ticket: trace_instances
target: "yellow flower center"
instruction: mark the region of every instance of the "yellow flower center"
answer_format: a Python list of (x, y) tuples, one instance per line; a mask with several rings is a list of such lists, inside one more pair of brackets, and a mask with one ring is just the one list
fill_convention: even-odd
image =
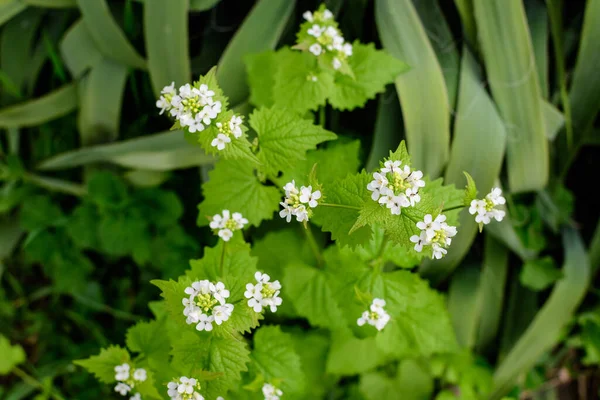
[(217, 301), (211, 294), (207, 293), (205, 294), (199, 294), (195, 297), (197, 298), (196, 305), (202, 309), (205, 312), (209, 311), (214, 305), (218, 303), (218, 299)]

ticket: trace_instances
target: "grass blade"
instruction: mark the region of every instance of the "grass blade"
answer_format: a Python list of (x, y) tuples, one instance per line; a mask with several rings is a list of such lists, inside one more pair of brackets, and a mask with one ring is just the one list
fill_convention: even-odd
[(214, 164), (215, 158), (206, 154), (198, 147), (189, 145), (181, 131), (169, 131), (123, 141), (117, 143), (92, 146), (63, 153), (41, 162), (37, 167), (42, 170), (54, 170), (72, 168), (102, 162), (107, 162), (130, 168), (167, 171), (201, 165)]
[(531, 35), (532, 43), (536, 65), (539, 84), (542, 97), (548, 99), (548, 13), (546, 8), (541, 0), (533, 0), (525, 2), (525, 8), (529, 29)]
[(27, 8), (25, 4), (19, 0), (8, 0), (0, 4), (0, 26), (1, 26), (15, 16)]
[(456, 43), (443, 13), (440, 8), (437, 0), (412, 0), (414, 6), (419, 16), (431, 44), (434, 50), (443, 73), (447, 90), (450, 108), (454, 110), (457, 97), (460, 69), (459, 70), (460, 58)]
[[(460, 187), (464, 186), (466, 182), (463, 171), (467, 171), (474, 179), (480, 192), (480, 196), (487, 194), (492, 187), (500, 172), (502, 164), (506, 142), (506, 131), (503, 123), (487, 93), (476, 63), (466, 46), (463, 50), (458, 104), (454, 127), (454, 139), (452, 144), (450, 160), (445, 175), (446, 182)], [(459, 263), (468, 252), (477, 231), (477, 226), (473, 216), (469, 214), (467, 209), (460, 213), (459, 219), (460, 227), (446, 256), (440, 260), (426, 260), (421, 267), (420, 273), (429, 279), (435, 284), (444, 279)], [(482, 131), (481, 126), (487, 127)]]
[(81, 12), (83, 16), (83, 20), (98, 48), (104, 56), (122, 64), (133, 67), (142, 69), (146, 69), (146, 61), (138, 54), (114, 19), (107, 4), (106, 0), (77, 0)]
[(449, 101), (443, 74), (435, 54), (417, 14), (410, 0), (376, 0), (375, 7), (377, 27), (384, 47), (393, 55), (409, 64), (412, 69), (398, 77), (395, 82), (401, 103), (408, 147), (415, 167), (421, 169), (433, 178), (439, 176), (449, 156)]
[(63, 193), (80, 197), (85, 195), (87, 193), (86, 188), (78, 184), (56, 178), (37, 175), (35, 174), (27, 173), (23, 176), (25, 181), (51, 191), (55, 191), (61, 193)]
[(544, 101), (543, 104), (543, 113), (545, 122), (546, 132), (546, 136), (550, 141), (554, 141), (558, 133), (562, 128), (565, 124), (565, 116), (555, 107), (551, 103)]
[(397, 148), (400, 141), (398, 133), (402, 131), (402, 122), (400, 116), (401, 114), (397, 97), (393, 90), (388, 88), (385, 93), (379, 97), (377, 115), (374, 129), (372, 145), (366, 165), (367, 171), (372, 171), (379, 168), (379, 161), (388, 156), (390, 150)]
[(275, 48), (291, 14), (295, 5), (295, 0), (260, 0), (253, 8), (224, 51), (219, 61), (217, 71), (217, 77), (219, 84), (234, 106), (244, 101), (249, 95), (249, 91), (243, 58), (246, 54), (259, 52)]
[(583, 138), (584, 132), (592, 123), (600, 108), (600, 80), (597, 79), (597, 74), (600, 67), (600, 24), (597, 23), (600, 19), (600, 0), (588, 0), (586, 7), (580, 43), (569, 96), (570, 103), (570, 107), (572, 111), (572, 123), (574, 128), (575, 142), (579, 142)]
[(81, 107), (77, 122), (82, 144), (84, 146), (101, 143), (117, 139), (118, 135), (123, 94), (128, 70), (126, 66), (104, 58), (92, 70), (82, 86)]
[(586, 293), (590, 279), (590, 264), (584, 246), (578, 233), (571, 228), (565, 228), (562, 234), (565, 253), (565, 261), (563, 267), (564, 278), (556, 284), (549, 298), (521, 337), (498, 367), (494, 375), (494, 390), (490, 399), (499, 399), (509, 391), (518, 375), (532, 367), (541, 355), (552, 348), (558, 341), (562, 330), (571, 319), (575, 311)]
[(20, 0), (24, 3), (30, 6), (42, 7), (47, 8), (72, 8), (77, 7), (77, 0)]
[(449, 289), (448, 298), (448, 308), (451, 318), (452, 323), (458, 342), (463, 348), (472, 349), (475, 344), (476, 337), (480, 316), (480, 306), (482, 294), (480, 286), (480, 270), (473, 265), (460, 268), (453, 274)]
[[(210, 9), (216, 6), (216, 4), (220, 2), (222, 0), (190, 0), (190, 5), (189, 3), (190, 10), (197, 11), (205, 11)], [(145, 0), (147, 2), (151, 0)]]
[(507, 158), (507, 168), (510, 191), (517, 192), (540, 190), (545, 186), (548, 180), (549, 168), (549, 155), (543, 116), (541, 94), (537, 78), (534, 55), (523, 6), (520, 0), (491, 0), (487, 1), (475, 1), (474, 5), (480, 43), (493, 96), (506, 125), (508, 135)]
[(493, 346), (499, 330), (502, 314), (504, 299), (504, 295), (508, 273), (508, 261), (509, 253), (506, 247), (499, 242), (490, 235), (486, 233), (485, 240), (483, 266), (479, 290), (482, 295), (481, 301), (480, 318), (476, 344), (476, 349), (478, 353), (482, 353), (488, 348)]
[(59, 47), (63, 59), (72, 76), (76, 78), (80, 77), (89, 69), (93, 67), (103, 59), (103, 54), (99, 51), (84, 22), (80, 19), (71, 26), (61, 41)]
[(188, 37), (188, 0), (172, 0), (168, 2), (161, 0), (146, 0), (144, 6), (144, 23), (145, 29), (144, 34), (148, 60), (148, 67), (154, 92), (157, 97), (163, 87), (174, 81), (177, 87), (191, 81), (190, 59), (188, 51), (189, 42)]
[(475, 22), (473, 6), (473, 0), (454, 0), (455, 4), (459, 13), (460, 17), (462, 23), (463, 35), (466, 36), (467, 41), (472, 48), (477, 45), (477, 30)]
[(65, 115), (77, 108), (77, 92), (75, 84), (69, 84), (50, 93), (30, 101), (0, 109), (0, 127), (4, 128), (13, 127), (31, 126), (38, 125)]

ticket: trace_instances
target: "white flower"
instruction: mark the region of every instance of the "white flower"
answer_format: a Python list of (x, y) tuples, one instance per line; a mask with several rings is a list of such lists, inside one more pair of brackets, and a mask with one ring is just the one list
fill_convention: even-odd
[(226, 299), (230, 296), (230, 291), (226, 289), (224, 284), (221, 282), (217, 282), (212, 289), (213, 293), (213, 295), (221, 304), (225, 304), (226, 303)]
[(212, 140), (211, 145), (213, 147), (217, 147), (218, 150), (222, 150), (225, 148), (226, 144), (231, 142), (231, 139), (227, 136), (225, 134), (219, 133), (216, 138)]
[(280, 202), (280, 204), (283, 208), (284, 209), (280, 210), (279, 214), (281, 218), (285, 218), (287, 223), (291, 222), (291, 217), (295, 214), (295, 210), (288, 204), (284, 202)]
[(314, 21), (313, 20), (313, 16), (312, 12), (308, 11), (305, 11), (302, 15), (304, 19), (310, 22)]
[(314, 44), (313, 44), (309, 47), (309, 51), (316, 56), (318, 56), (320, 55), (322, 51), (322, 47), (320, 44), (316, 43)]
[(218, 236), (222, 238), (226, 242), (230, 240), (233, 235), (233, 232), (229, 229), (222, 229), (218, 231)]
[(128, 392), (131, 391), (131, 387), (124, 383), (120, 382), (115, 386), (114, 390), (123, 396), (127, 395)]
[(385, 167), (381, 168), (381, 172), (386, 173), (390, 172), (392, 173), (399, 169), (401, 164), (401, 161), (395, 161), (389, 160), (384, 162), (384, 166)]
[(502, 190), (499, 188), (493, 188), (491, 192), (483, 199), (479, 200), (475, 199), (470, 202), (469, 213), (475, 215), (475, 221), (481, 225), (490, 223), (492, 219), (496, 219), (499, 223), (505, 217), (505, 211), (498, 208), (498, 206), (505, 204), (506, 200), (502, 195)]
[(384, 174), (380, 174), (379, 172), (375, 172), (373, 175), (374, 180), (367, 184), (367, 189), (373, 192), (371, 197), (374, 201), (378, 200), (381, 194), (380, 188), (387, 188), (388, 183), (389, 183), (387, 179)]
[(298, 222), (301, 222), (308, 221), (309, 216), (308, 215), (308, 211), (304, 205), (300, 205), (296, 207), (295, 211), (295, 215)]
[[(198, 113), (194, 118), (190, 120), (184, 119), (188, 128), (188, 130), (192, 133), (203, 131), (205, 127), (204, 128), (203, 122), (202, 113)], [(210, 119), (209, 122), (210, 124)]]
[(126, 363), (114, 367), (114, 371), (116, 372), (115, 377), (116, 381), (126, 381), (129, 377), (130, 369), (130, 365)]
[(341, 68), (342, 64), (340, 60), (338, 58), (334, 58), (332, 62), (332, 64), (333, 68), (337, 70), (337, 69)]
[(187, 287), (184, 291), (190, 298), (183, 298), (181, 303), (185, 306), (183, 313), (186, 318), (186, 324), (196, 324), (196, 329), (200, 331), (205, 330), (210, 332), (213, 328), (213, 321), (219, 325), (228, 320), (232, 313), (234, 308), (232, 304), (226, 303), (226, 299), (231, 295), (222, 282), (213, 283), (207, 280), (193, 282), (191, 286)]
[(279, 400), (283, 393), (281, 390), (271, 384), (267, 383), (265, 383), (262, 388), (262, 391), (265, 398), (265, 400)]
[(352, 44), (348, 43), (345, 43), (342, 48), (343, 53), (347, 56), (351, 56), (353, 53), (353, 48)]
[(167, 384), (167, 392), (169, 397), (173, 400), (204, 400), (204, 397), (199, 393), (200, 387), (199, 383), (196, 379), (183, 376), (181, 378), (175, 379)]
[(425, 186), (425, 182), (421, 179), (423, 175), (421, 171), (411, 169), (409, 165), (402, 166), (401, 160), (386, 160), (378, 171), (373, 174), (374, 180), (367, 184), (367, 189), (372, 192), (371, 196), (372, 200), (386, 206), (390, 211), (392, 215), (401, 215), (402, 208), (413, 207), (422, 200), (418, 189)]
[(270, 282), (270, 276), (257, 271), (255, 274), (256, 284), (248, 283), (244, 295), (248, 300), (247, 304), (256, 312), (258, 313), (262, 312), (263, 308), (269, 307), (272, 312), (276, 312), (278, 306), (282, 305), (282, 298), (278, 296), (280, 295), (281, 285), (278, 280)]
[(137, 381), (144, 382), (147, 378), (147, 373), (145, 369), (139, 368), (137, 369), (135, 369), (133, 375), (133, 379)]
[(362, 326), (368, 324), (375, 327), (379, 332), (386, 326), (390, 319), (389, 314), (383, 309), (386, 304), (384, 299), (375, 298), (369, 308), (369, 310), (363, 312), (361, 316), (357, 320), (357, 325)]
[(199, 96), (205, 99), (211, 99), (212, 101), (212, 98), (215, 94), (215, 92), (211, 90), (209, 90), (208, 86), (205, 84), (201, 84), (198, 90), (198, 92)]
[(417, 226), (421, 231), (419, 235), (414, 235), (410, 237), (411, 242), (415, 243), (414, 249), (418, 252), (422, 251), (424, 246), (431, 246), (432, 252), (432, 258), (439, 259), (447, 254), (447, 247), (451, 245), (452, 238), (458, 233), (456, 227), (448, 225), (446, 221), (446, 216), (443, 214), (438, 215), (434, 220), (430, 214), (424, 215), (424, 220), (417, 223)]
[(421, 252), (424, 245), (426, 245), (428, 242), (427, 236), (425, 231), (421, 231), (420, 235), (414, 235), (410, 237), (410, 241), (414, 243), (415, 243), (414, 250), (418, 252)]
[(440, 229), (439, 223), (433, 220), (432, 214), (428, 214), (424, 216), (424, 220), (416, 224), (417, 228), (418, 228), (425, 232), (428, 241), (432, 240), (434, 236), (436, 231)]
[(319, 25), (315, 24), (310, 28), (308, 29), (307, 33), (310, 35), (315, 37), (316, 38), (320, 37), (324, 30), (324, 28), (321, 28)]
[(312, 186), (307, 186), (309, 187), (302, 187), (301, 191), (300, 200), (303, 203), (308, 203), (308, 204), (311, 208), (315, 208), (318, 204), (317, 200), (321, 198), (321, 193), (319, 190), (312, 192)]
[(447, 255), (447, 250), (442, 247), (437, 243), (433, 243), (432, 246), (433, 253), (432, 254), (432, 258), (439, 259), (441, 259), (446, 253)]
[(323, 21), (324, 20), (328, 20), (333, 18), (333, 14), (330, 10), (326, 9), (325, 9), (322, 14)]
[(414, 207), (416, 203), (420, 202), (421, 199), (418, 190), (416, 190), (412, 188), (408, 188), (406, 191), (406, 195), (410, 203), (411, 204), (409, 205)]
[(229, 122), (229, 128), (234, 136), (236, 138), (237, 138), (241, 137), (243, 133), (241, 127), (242, 122), (242, 118), (239, 116), (237, 116), (233, 115)]
[(335, 38), (340, 37), (338, 31), (335, 27), (331, 26), (330, 26), (325, 29), (324, 33), (331, 38)]
[(293, 179), (292, 181), (286, 184), (283, 188), (285, 190), (286, 196), (297, 195), (299, 194), (299, 192), (295, 185), (295, 181)]
[(243, 229), (246, 224), (249, 223), (247, 219), (243, 217), (241, 213), (235, 212), (231, 215), (229, 210), (223, 210), (223, 215), (217, 214), (213, 216), (209, 224), (210, 228), (216, 231), (219, 237), (226, 241), (229, 241), (233, 235), (234, 231)]
[(134, 396), (130, 397), (130, 399), (128, 400), (142, 400), (140, 393), (136, 393)]
[(233, 305), (229, 304), (225, 304), (224, 306), (217, 306), (213, 309), (213, 313), (214, 321), (217, 325), (221, 325), (223, 322), (228, 320), (232, 313), (233, 309)]
[(244, 227), (248, 222), (248, 220), (242, 216), (242, 214), (238, 212), (234, 212), (236, 213), (233, 213), (232, 218), (236, 225), (235, 228), (238, 230), (240, 230), (244, 228)]
[(213, 315), (209, 316), (206, 314), (201, 314), (199, 318), (199, 322), (197, 323), (196, 328), (199, 331), (205, 330), (206, 331), (212, 331), (213, 328), (212, 323), (213, 321), (214, 323), (214, 319)]

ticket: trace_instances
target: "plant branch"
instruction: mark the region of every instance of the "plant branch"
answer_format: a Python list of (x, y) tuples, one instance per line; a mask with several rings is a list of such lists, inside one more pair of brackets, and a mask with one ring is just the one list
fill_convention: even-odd
[(320, 206), (331, 207), (343, 208), (347, 209), (358, 210), (362, 209), (360, 207), (345, 205), (341, 204), (325, 203), (319, 203)]
[(317, 262), (319, 269), (324, 265), (324, 260), (319, 247), (315, 239), (310, 226), (307, 222), (303, 231), (305, 235)]

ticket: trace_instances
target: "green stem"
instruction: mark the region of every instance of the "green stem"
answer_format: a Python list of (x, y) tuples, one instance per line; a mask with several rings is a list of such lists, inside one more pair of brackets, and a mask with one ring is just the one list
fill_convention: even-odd
[(79, 197), (83, 197), (87, 192), (83, 186), (76, 184), (64, 180), (33, 174), (26, 171), (23, 175), (23, 180), (27, 182), (31, 183), (49, 190), (54, 191), (60, 192), (72, 195)]
[(220, 273), (220, 277), (223, 278), (223, 276), (224, 270), (223, 272), (224, 266), (225, 251), (227, 243), (228, 242), (223, 241), (223, 245), (221, 254), (220, 263), (220, 267), (219, 269)]
[(359, 207), (346, 205), (329, 203), (319, 203), (320, 206), (331, 207), (343, 208), (347, 209), (358, 210), (362, 209)]
[(450, 207), (442, 210), (442, 212), (446, 212), (454, 210), (459, 209), (466, 207), (464, 204), (461, 204), (461, 205)]
[(321, 127), (325, 128), (326, 124), (326, 111), (325, 107), (327, 106), (322, 106), (320, 107), (319, 108), (319, 123)]
[(143, 317), (132, 314), (131, 313), (113, 308), (107, 305), (90, 299), (80, 295), (73, 293), (68, 294), (75, 300), (81, 304), (89, 307), (97, 311), (106, 313), (112, 315), (114, 318), (131, 321), (138, 321)]
[(305, 235), (317, 262), (319, 268), (321, 268), (324, 263), (324, 260), (319, 247), (315, 239), (309, 224), (305, 224), (305, 229), (303, 229), (303, 231)]
[[(28, 385), (39, 389), (45, 391), (46, 389), (42, 383), (38, 380), (20, 368), (16, 366), (12, 371)], [(58, 400), (65, 400), (65, 398), (54, 390), (52, 390), (51, 393), (54, 398)]]

